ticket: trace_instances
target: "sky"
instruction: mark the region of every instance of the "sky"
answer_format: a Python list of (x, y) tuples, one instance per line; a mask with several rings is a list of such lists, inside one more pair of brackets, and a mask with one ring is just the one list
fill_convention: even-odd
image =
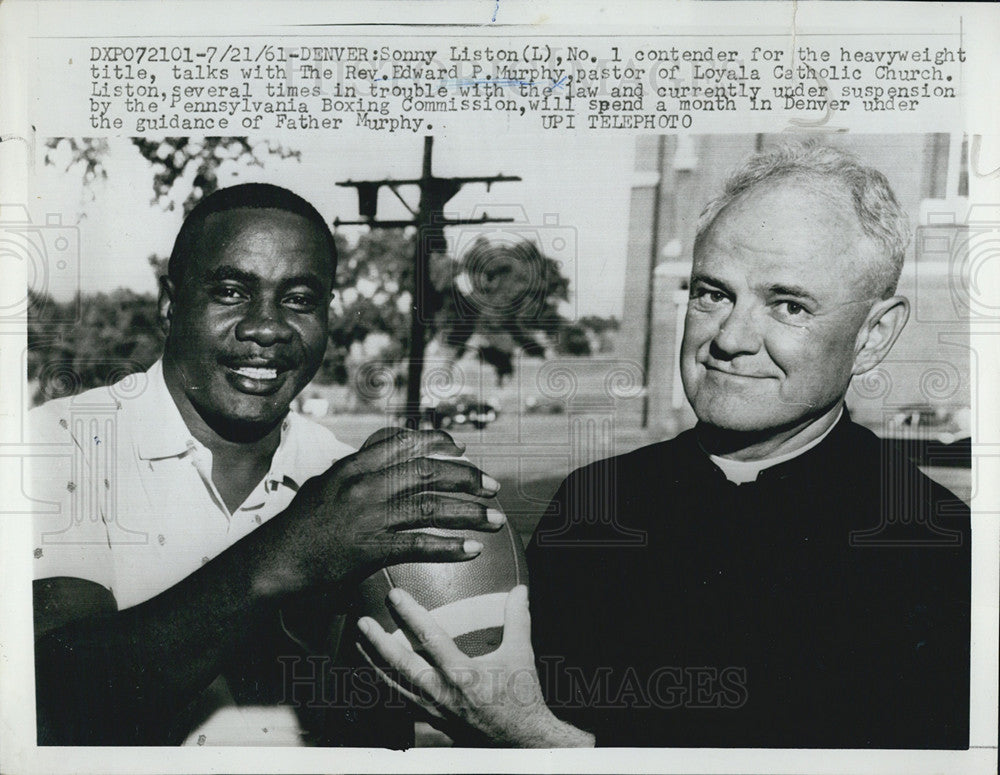
[[(581, 136), (568, 139), (536, 133), (473, 140), (470, 134), (435, 136), (433, 172), (442, 176), (520, 175), (522, 182), (496, 183), (488, 194), (484, 184), (468, 184), (448, 205), (448, 215), (474, 218), (482, 213), (515, 218), (516, 226), (452, 227), (447, 232), (457, 253), (481, 230), (499, 240), (534, 237), (545, 253), (560, 261), (571, 281), (569, 315), (621, 315), (630, 189), (634, 159), (634, 140)], [(54, 213), (64, 226), (77, 227), (79, 243), (79, 281), (73, 268), (46, 277), (49, 293), (60, 299), (69, 298), (78, 286), (85, 292), (109, 291), (121, 287), (154, 294), (155, 280), (147, 260), (150, 255), (168, 256), (181, 221), (180, 207), (168, 212), (152, 202), (152, 169), (126, 138), (111, 138), (105, 163), (107, 178), (84, 186), (80, 169), (65, 170), (65, 158), (54, 153), (56, 165), (37, 165), (33, 222), (51, 221)], [(300, 160), (265, 157), (264, 167), (220, 167), (220, 185), (259, 180), (285, 186), (311, 201), (326, 219), (357, 219), (356, 192), (334, 185), (343, 180), (419, 177), (422, 158), (422, 135), (376, 137), (362, 144), (338, 145), (336, 141), (312, 133), (284, 139), (284, 145), (301, 151)], [(390, 192), (384, 189), (379, 202), (379, 218), (406, 218), (410, 216)], [(190, 181), (176, 185), (178, 206), (190, 190)], [(356, 238), (359, 228), (342, 227), (349, 238)], [(402, 191), (415, 206), (416, 188)]]

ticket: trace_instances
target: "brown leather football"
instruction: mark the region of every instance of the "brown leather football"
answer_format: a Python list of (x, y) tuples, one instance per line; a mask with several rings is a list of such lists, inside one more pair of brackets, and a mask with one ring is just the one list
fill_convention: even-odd
[[(505, 603), (508, 592), (519, 584), (527, 584), (528, 576), (524, 552), (519, 538), (508, 522), (494, 532), (426, 528), (421, 531), (441, 535), (456, 535), (477, 540), (484, 546), (482, 552), (472, 560), (450, 563), (406, 563), (383, 568), (360, 584), (361, 612), (373, 618), (389, 633), (401, 638), (406, 637), (391, 614), (386, 598), (392, 588), (398, 586), (410, 593), (438, 622), (467, 656), (478, 656), (495, 650), (502, 641)], [(385, 428), (368, 438), (366, 446), (399, 431), (395, 428)], [(488, 504), (495, 509), (499, 506), (494, 498)]]

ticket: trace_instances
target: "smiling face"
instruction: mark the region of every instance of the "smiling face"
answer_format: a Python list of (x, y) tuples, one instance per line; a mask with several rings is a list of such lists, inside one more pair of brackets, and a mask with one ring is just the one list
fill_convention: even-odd
[(169, 323), (164, 358), (164, 376), (184, 419), (192, 429), (201, 422), (225, 438), (268, 431), (286, 415), (291, 401), (315, 375), (325, 353), (333, 261), (324, 235), (303, 216), (277, 209), (236, 209), (209, 215), (192, 246), (179, 284), (164, 281), (160, 300), (161, 314)]
[(793, 431), (838, 408), (854, 375), (872, 366), (863, 358), (869, 315), (878, 300), (866, 280), (865, 268), (877, 249), (863, 233), (848, 201), (831, 197), (806, 183), (788, 179), (756, 186), (726, 207), (695, 246), (690, 296), (681, 351), (681, 373), (685, 392), (700, 422), (717, 429), (766, 435)]

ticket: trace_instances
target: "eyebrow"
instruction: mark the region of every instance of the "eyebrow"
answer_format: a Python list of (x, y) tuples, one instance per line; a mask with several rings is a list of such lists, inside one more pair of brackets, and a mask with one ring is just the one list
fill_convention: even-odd
[(691, 284), (699, 282), (719, 287), (727, 291), (730, 291), (726, 283), (720, 279), (706, 274), (697, 273), (692, 275), (691, 280)]
[(312, 275), (297, 275), (292, 277), (283, 279), (281, 285), (284, 289), (300, 285), (305, 286), (318, 293), (322, 293), (324, 289), (324, 284), (319, 277)]
[[(818, 305), (819, 303), (815, 296), (806, 289), (800, 286), (774, 283), (765, 287), (767, 292), (770, 296), (790, 296), (806, 300)], [(692, 275), (691, 281), (692, 285), (697, 282), (701, 282), (710, 285), (715, 286), (728, 292), (730, 291), (729, 286), (722, 280), (713, 276), (699, 273)]]
[[(231, 265), (220, 265), (202, 275), (204, 282), (213, 283), (228, 281), (236, 281), (253, 288), (258, 288), (261, 283), (261, 278), (254, 274), (237, 268)], [(315, 275), (304, 274), (281, 279), (281, 289), (302, 285), (318, 293), (323, 293), (323, 282)]]
[(202, 280), (209, 282), (218, 282), (234, 280), (250, 286), (259, 286), (260, 278), (252, 273), (246, 272), (230, 265), (220, 265), (202, 274)]
[(786, 296), (791, 296), (809, 300), (814, 303), (818, 303), (817, 299), (807, 290), (799, 286), (791, 285), (771, 284), (767, 289), (771, 295)]

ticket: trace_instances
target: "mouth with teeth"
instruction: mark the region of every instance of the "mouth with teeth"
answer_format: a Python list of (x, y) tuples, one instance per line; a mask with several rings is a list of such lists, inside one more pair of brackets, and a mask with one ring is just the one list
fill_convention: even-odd
[(280, 364), (268, 365), (229, 363), (226, 367), (232, 385), (241, 392), (256, 395), (265, 395), (273, 393), (281, 387), (288, 372), (288, 367)]
[(250, 379), (259, 380), (271, 380), (277, 378), (278, 372), (276, 368), (252, 367), (240, 367), (234, 369), (235, 373)]

